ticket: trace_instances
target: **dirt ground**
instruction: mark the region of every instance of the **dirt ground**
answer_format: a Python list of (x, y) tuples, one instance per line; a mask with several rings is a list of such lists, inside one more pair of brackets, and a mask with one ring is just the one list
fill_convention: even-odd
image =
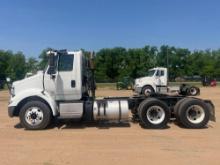
[[(23, 164), (40, 164), (45, 165), (66, 164), (87, 165), (91, 164), (102, 165), (114, 164), (115, 165), (129, 164), (136, 165), (148, 164), (149, 165), (155, 164), (172, 165), (176, 164), (181, 165), (220, 165), (220, 123), (218, 122), (220, 118), (220, 87), (215, 88), (201, 88), (201, 98), (211, 99), (216, 107), (216, 113), (217, 123), (209, 122), (208, 128), (195, 130), (181, 128), (173, 123), (168, 124), (171, 127), (164, 130), (155, 130), (143, 129), (137, 124), (109, 124), (104, 125), (94, 124), (87, 125), (79, 124), (75, 124), (71, 122), (58, 122), (52, 125), (49, 129), (41, 131), (26, 131), (20, 126), (18, 118), (9, 118), (7, 113), (8, 95), (7, 91), (0, 92), (0, 165)], [(133, 92), (129, 91), (104, 90), (97, 90), (97, 95), (102, 96), (128, 96)]]

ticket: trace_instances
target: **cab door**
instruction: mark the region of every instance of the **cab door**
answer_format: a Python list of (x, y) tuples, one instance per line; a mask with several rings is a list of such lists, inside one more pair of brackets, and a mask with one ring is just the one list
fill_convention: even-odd
[(58, 61), (58, 65), (57, 72), (55, 80), (55, 99), (58, 100), (62, 101), (73, 100), (75, 99), (76, 87), (76, 73), (74, 70), (74, 55), (72, 54), (68, 54), (64, 55), (60, 55)]
[(160, 70), (160, 77), (159, 75), (160, 82), (160, 86), (167, 86), (167, 79), (166, 70)]
[(156, 71), (155, 77), (156, 81), (154, 82), (156, 82), (156, 86), (167, 86), (167, 78), (165, 70), (159, 69)]

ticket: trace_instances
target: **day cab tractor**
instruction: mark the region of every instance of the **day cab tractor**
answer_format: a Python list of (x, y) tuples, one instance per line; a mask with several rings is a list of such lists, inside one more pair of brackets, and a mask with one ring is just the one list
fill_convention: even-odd
[(199, 95), (200, 94), (200, 90), (198, 87), (190, 85), (191, 84), (181, 84), (181, 85), (176, 87), (174, 86), (168, 86), (168, 72), (167, 68), (161, 67), (151, 68), (147, 73), (146, 76), (135, 79), (134, 90), (136, 93), (141, 94), (146, 96), (153, 93), (162, 93), (173, 92), (177, 92), (182, 95), (193, 96)]
[(202, 80), (202, 85), (205, 86), (209, 86), (213, 87), (217, 86), (217, 83), (216, 79), (212, 78), (213, 77), (204, 76)]
[(47, 67), (44, 71), (38, 72), (34, 75), (19, 81), (15, 81), (10, 87), (10, 98), (8, 108), (8, 113), (10, 117), (19, 117), (20, 121), (24, 128), (34, 130), (45, 129), (51, 122), (53, 118), (62, 119), (74, 119), (74, 121), (83, 122), (96, 122), (100, 121), (111, 122), (127, 122), (131, 121), (129, 115), (130, 113), (134, 120), (139, 123), (144, 128), (165, 128), (171, 119), (176, 119), (177, 122), (188, 128), (202, 128), (206, 126), (209, 120), (215, 121), (215, 113), (214, 106), (210, 100), (204, 100), (196, 98), (184, 96), (179, 94), (173, 95), (154, 93), (148, 96), (140, 95), (136, 95), (128, 97), (107, 97), (99, 99), (95, 99), (95, 91), (94, 68), (93, 59), (96, 57), (92, 53), (90, 58), (86, 58), (82, 51), (51, 50), (47, 52), (49, 58), (49, 62)]

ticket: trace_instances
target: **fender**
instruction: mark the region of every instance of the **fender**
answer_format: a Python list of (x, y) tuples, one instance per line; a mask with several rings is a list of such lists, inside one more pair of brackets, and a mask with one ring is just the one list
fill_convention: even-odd
[(153, 88), (156, 93), (156, 85), (154, 84), (146, 84), (141, 87), (141, 91), (142, 91), (144, 87), (149, 86)]
[(29, 97), (31, 97), (35, 96), (39, 97), (45, 101), (47, 102), (51, 109), (54, 117), (55, 116), (56, 116), (58, 112), (57, 108), (57, 104), (56, 103), (49, 93), (45, 91), (43, 92), (45, 93), (42, 93), (42, 89), (38, 89), (34, 88), (36, 89), (31, 89), (25, 90), (16, 94), (13, 98), (12, 96), (8, 106), (11, 107), (9, 106), (14, 106), (16, 107), (20, 102)]

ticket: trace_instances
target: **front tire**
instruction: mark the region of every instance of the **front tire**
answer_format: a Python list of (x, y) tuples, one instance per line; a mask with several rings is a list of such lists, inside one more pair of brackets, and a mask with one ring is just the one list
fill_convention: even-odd
[(44, 129), (50, 124), (51, 120), (51, 111), (49, 107), (44, 103), (40, 101), (30, 101), (24, 105), (21, 109), (19, 114), (20, 120), (21, 123), (23, 127), (29, 130), (39, 130)]
[(141, 102), (138, 108), (138, 113), (140, 120), (140, 125), (145, 128), (150, 128), (159, 129), (167, 127), (167, 123), (169, 122), (170, 118), (170, 114), (168, 106), (163, 102), (157, 99), (153, 98), (149, 98)]
[(151, 94), (155, 92), (153, 88), (150, 86), (147, 86), (143, 87), (143, 88), (141, 93), (145, 95), (145, 96), (149, 96)]

